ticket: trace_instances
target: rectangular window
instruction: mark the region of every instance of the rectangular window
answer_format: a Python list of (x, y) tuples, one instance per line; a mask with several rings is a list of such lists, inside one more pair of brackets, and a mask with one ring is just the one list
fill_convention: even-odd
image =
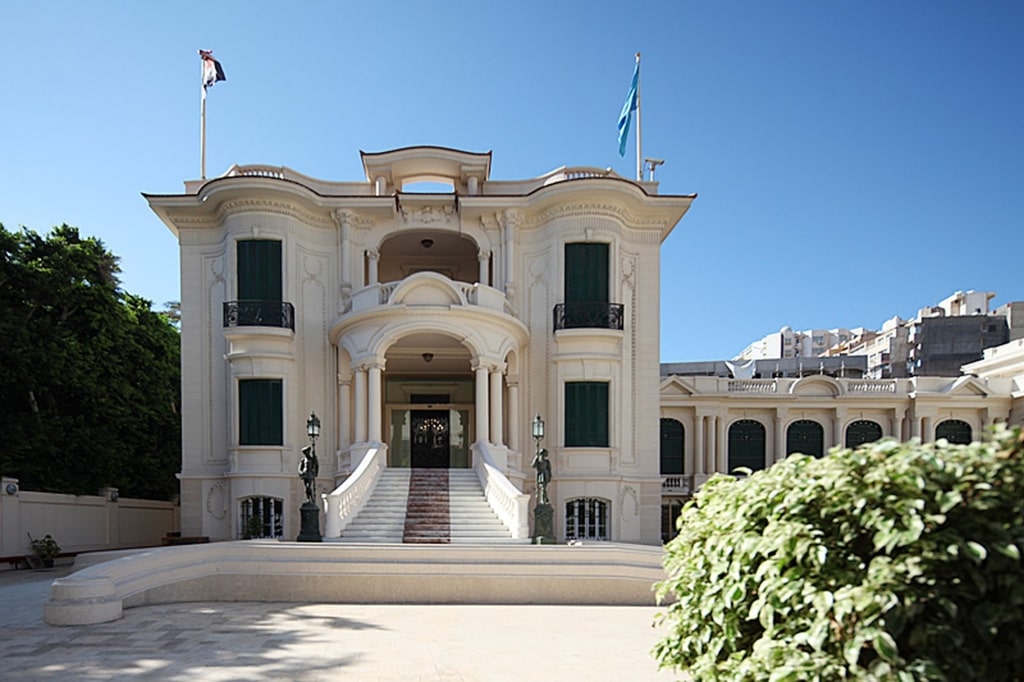
[(239, 240), (237, 244), (237, 299), (243, 301), (282, 301), (282, 255), (281, 242), (274, 240)]
[(565, 433), (564, 446), (569, 447), (609, 447), (609, 384), (605, 382), (566, 382), (565, 387)]
[(567, 243), (565, 247), (565, 303), (609, 303), (609, 245), (605, 243)]
[(282, 381), (278, 379), (248, 379), (239, 381), (239, 445), (283, 445), (283, 420)]

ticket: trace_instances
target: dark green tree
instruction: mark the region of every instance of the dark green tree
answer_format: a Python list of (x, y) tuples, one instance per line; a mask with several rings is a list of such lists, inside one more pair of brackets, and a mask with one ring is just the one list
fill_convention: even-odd
[(0, 390), (0, 431), (5, 437), (0, 453), (0, 473), (18, 478), (25, 489), (93, 495), (100, 486), (117, 486), (123, 496), (165, 499), (178, 491), (174, 473), (179, 470), (181, 437), (178, 407), (180, 399), (179, 334), (167, 315), (152, 311), (150, 302), (120, 290), (118, 260), (98, 239), (81, 237), (77, 229), (63, 224), (44, 237), (26, 228), (14, 233), (0, 225)]

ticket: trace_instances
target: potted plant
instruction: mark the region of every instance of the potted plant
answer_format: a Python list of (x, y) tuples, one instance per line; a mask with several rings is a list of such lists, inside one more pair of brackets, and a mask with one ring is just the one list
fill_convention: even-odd
[(47, 568), (52, 568), (54, 564), (54, 558), (61, 553), (61, 548), (50, 534), (46, 534), (42, 539), (34, 539), (29, 535), (31, 548), (35, 556), (41, 561), (43, 566)]

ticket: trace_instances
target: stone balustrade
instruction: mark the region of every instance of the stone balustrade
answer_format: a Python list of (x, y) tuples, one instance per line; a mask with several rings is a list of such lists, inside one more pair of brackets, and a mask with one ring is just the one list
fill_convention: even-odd
[(749, 380), (730, 380), (728, 383), (728, 392), (757, 393), (777, 393), (777, 381), (769, 379), (765, 380), (755, 379)]
[(383, 448), (371, 447), (366, 452), (354, 472), (333, 492), (322, 495), (326, 512), (324, 538), (338, 538), (367, 502), (373, 492), (382, 471), (385, 466)]
[(497, 467), (485, 443), (478, 443), (473, 446), (474, 458), (474, 469), (478, 476), (486, 498), (492, 509), (504, 525), (509, 529), (513, 539), (523, 539), (529, 537), (529, 495), (519, 491)]

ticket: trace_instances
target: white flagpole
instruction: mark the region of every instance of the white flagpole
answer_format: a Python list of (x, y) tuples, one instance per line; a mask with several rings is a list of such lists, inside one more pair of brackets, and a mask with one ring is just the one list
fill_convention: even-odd
[[(201, 98), (201, 179), (205, 179), (206, 147), (206, 87), (202, 80), (203, 76), (201, 71), (201, 87), (202, 91)], [(203, 60), (201, 60), (201, 70), (203, 64)]]
[[(640, 81), (643, 79), (638, 75), (637, 83), (636, 106), (636, 177), (638, 182), (642, 181), (642, 148), (641, 125), (641, 92)], [(637, 52), (635, 56), (638, 70), (642, 53)]]

